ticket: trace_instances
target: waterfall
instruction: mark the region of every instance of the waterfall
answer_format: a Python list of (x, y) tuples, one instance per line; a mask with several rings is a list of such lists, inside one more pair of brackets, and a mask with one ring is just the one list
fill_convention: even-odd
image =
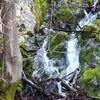
[(32, 76), (35, 77), (40, 78), (44, 75), (42, 74), (47, 75), (44, 77), (48, 76), (46, 77), (51, 78), (53, 74), (54, 75), (58, 73), (58, 70), (54, 67), (53, 66), (53, 60), (50, 60), (47, 55), (47, 50), (46, 49), (48, 41), (48, 36), (44, 41), (42, 46), (37, 52), (37, 54), (35, 58), (34, 64), (36, 69), (34, 70), (36, 71), (34, 71)]
[(71, 33), (73, 34), (70, 34), (70, 38), (68, 42), (67, 51), (66, 53), (68, 58), (69, 64), (67, 68), (66, 74), (71, 74), (69, 73), (74, 72), (78, 67), (79, 69), (79, 51), (78, 40), (75, 36), (75, 33)]
[[(72, 85), (73, 83), (74, 85), (77, 79), (77, 76), (80, 72), (81, 67), (79, 62), (79, 58), (80, 50), (81, 49), (78, 42), (78, 37), (76, 37), (76, 33), (75, 32), (71, 32), (69, 36), (69, 40), (67, 42), (65, 46), (66, 46), (66, 52), (64, 60), (66, 62), (68, 62), (68, 64), (66, 64), (66, 68), (64, 67), (63, 69), (63, 65), (61, 60), (60, 63), (59, 69), (58, 67), (57, 69), (54, 65), (54, 61), (55, 63), (56, 61), (55, 59), (51, 59), (47, 56), (48, 50), (47, 52), (48, 37), (48, 35), (45, 39), (41, 48), (37, 51), (37, 55), (35, 56), (34, 63), (35, 70), (32, 75), (33, 78), (41, 79), (45, 77), (46, 79), (51, 78), (56, 76), (57, 77), (62, 78), (65, 83), (68, 84), (70, 83), (70, 79), (71, 79), (69, 74), (75, 72), (76, 70), (76, 74), (74, 74), (74, 77)], [(83, 19), (78, 22), (78, 26), (76, 27), (76, 31), (80, 31), (81, 29), (82, 28), (87, 25), (92, 25), (92, 22), (97, 18), (97, 14), (93, 14), (91, 10), (88, 14), (86, 10), (84, 10), (85, 16)], [(59, 94), (65, 95), (66, 94), (62, 92), (62, 87), (61, 82), (57, 82), (58, 90)], [(96, 1), (94, 4), (94, 9), (97, 1), (97, 0)], [(61, 69), (62, 67), (62, 71), (60, 72), (59, 72), (60, 67)], [(65, 76), (69, 75), (68, 77), (64, 78)]]
[[(67, 68), (66, 74), (69, 74), (75, 71), (75, 70), (80, 68), (79, 59), (80, 48), (78, 44), (78, 40), (75, 35), (77, 34), (73, 32), (74, 33), (70, 34), (70, 38), (68, 42), (67, 51), (67, 53), (69, 64)], [(92, 25), (92, 22), (97, 18), (97, 14), (92, 14), (91, 12), (89, 13), (86, 12), (86, 10), (84, 10), (85, 16), (80, 22), (79, 20), (79, 24), (78, 22), (79, 26), (77, 26), (76, 31), (80, 31), (81, 29), (82, 28), (87, 25)]]
[[(47, 55), (47, 49), (48, 37), (46, 37), (42, 46), (37, 52), (37, 54), (34, 60), (35, 71), (33, 73), (33, 77), (41, 78), (44, 75), (42, 74), (46, 75), (47, 78), (51, 78), (51, 77), (56, 75), (61, 78), (62, 77), (71, 73), (78, 69), (80, 69), (79, 57), (80, 51), (80, 47), (78, 43), (78, 38), (76, 37), (76, 33), (74, 32), (73, 31), (70, 35), (70, 37), (67, 44), (66, 57), (69, 63), (68, 62), (68, 66), (66, 66), (66, 70), (65, 68), (59, 75), (59, 72), (57, 68), (55, 66), (54, 68), (53, 62), (54, 60), (49, 58)], [(82, 28), (87, 25), (91, 25), (93, 21), (97, 18), (97, 14), (92, 14), (91, 10), (88, 14), (86, 11), (87, 10), (84, 10), (85, 16), (83, 19), (78, 22), (78, 26), (76, 27), (76, 31), (80, 31), (81, 29)], [(97, 0), (96, 1), (94, 4), (94, 8), (95, 7)]]

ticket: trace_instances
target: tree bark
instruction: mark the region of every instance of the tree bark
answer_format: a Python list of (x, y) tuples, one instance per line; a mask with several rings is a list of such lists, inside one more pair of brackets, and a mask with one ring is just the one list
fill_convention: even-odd
[(2, 26), (2, 30), (4, 34), (4, 48), (5, 46), (4, 50), (6, 51), (4, 51), (5, 67), (6, 67), (5, 72), (5, 77), (8, 82), (12, 83), (17, 81), (21, 79), (22, 67), (22, 58), (19, 47), (18, 37), (18, 33), (16, 21), (16, 13), (15, 4), (15, 0), (2, 0), (2, 8), (1, 17), (3, 25)]

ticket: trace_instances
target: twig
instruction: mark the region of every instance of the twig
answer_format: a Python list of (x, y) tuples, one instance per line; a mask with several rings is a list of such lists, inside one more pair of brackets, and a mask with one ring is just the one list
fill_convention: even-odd
[(29, 60), (34, 58), (33, 57), (29, 57), (27, 58), (23, 58), (23, 61)]
[(75, 92), (78, 91), (74, 88), (73, 84), (70, 83), (70, 82), (63, 80), (62, 79), (61, 83), (64, 88), (65, 86), (65, 88)]
[(72, 74), (73, 74), (77, 71), (76, 70), (72, 72), (67, 75), (66, 75), (61, 79), (64, 79)]
[(100, 100), (100, 98), (92, 96), (87, 95), (89, 96), (86, 97), (93, 99), (94, 100)]

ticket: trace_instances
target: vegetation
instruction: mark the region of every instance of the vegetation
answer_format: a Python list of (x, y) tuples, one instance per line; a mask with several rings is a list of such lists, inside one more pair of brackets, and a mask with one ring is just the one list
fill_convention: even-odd
[(56, 32), (55, 34), (54, 32), (54, 36), (53, 34), (49, 39), (48, 47), (50, 47), (48, 49), (50, 50), (49, 55), (50, 57), (59, 58), (63, 57), (64, 55), (65, 49), (66, 41), (68, 38), (68, 33), (62, 32)]
[(100, 85), (99, 87), (100, 83), (99, 81), (100, 79), (100, 67), (94, 67), (92, 68), (86, 68), (83, 70), (83, 74), (82, 77), (81, 82), (83, 86), (90, 95), (94, 95), (98, 97), (100, 97)]
[(45, 0), (35, 0), (34, 5), (32, 11), (36, 18), (36, 22), (35, 31), (38, 32), (41, 24), (42, 24), (44, 17), (46, 11), (48, 6), (47, 3), (47, 1)]
[[(25, 26), (23, 23), (19, 28), (21, 33), (20, 34), (21, 36), (24, 40), (19, 43), (19, 34), (18, 29), (16, 25), (17, 20), (16, 19), (16, 10), (14, 5), (15, 1), (13, 0), (9, 1), (9, 2), (6, 0), (2, 0), (2, 4), (1, 1), (0, 2), (0, 6), (2, 5), (1, 18), (3, 25), (2, 23), (2, 28), (0, 38), (0, 100), (14, 100), (15, 98), (16, 91), (19, 90), (19, 92), (20, 96), (26, 100), (35, 98), (35, 99), (39, 98), (37, 99), (43, 100), (40, 98), (46, 98), (46, 100), (57, 100), (54, 98), (58, 98), (63, 97), (64, 99), (65, 100), (69, 98), (74, 95), (75, 99), (83, 100), (82, 98), (86, 98), (85, 92), (86, 93), (90, 96), (92, 96), (100, 98), (100, 42), (100, 19), (96, 19), (92, 23), (81, 28), (79, 32), (76, 31), (75, 30), (78, 23), (85, 15), (84, 13), (84, 9), (85, 9), (90, 12), (94, 0), (87, 0), (87, 2), (80, 0), (34, 0), (34, 3), (31, 9), (33, 14), (35, 18), (36, 24), (34, 26), (35, 33), (27, 32), (27, 36), (23, 35), (24, 31), (26, 31)], [(75, 80), (72, 78), (76, 75), (77, 71), (73, 75), (68, 81), (68, 82), (69, 83), (65, 82), (64, 77), (60, 77), (61, 71), (63, 74), (63, 70), (66, 74), (66, 68), (69, 64), (69, 61), (67, 61), (67, 55), (65, 55), (68, 41), (69, 41), (70, 35), (74, 30), (76, 33), (75, 39), (77, 37), (79, 41), (80, 48), (80, 53), (79, 57), (81, 69), (80, 75)], [(46, 51), (39, 52), (41, 53), (39, 57), (36, 59), (40, 60), (40, 62), (36, 61), (35, 63), (34, 59), (37, 53), (37, 52), (42, 46), (45, 37), (48, 37), (47, 47), (43, 48), (47, 50), (47, 56), (51, 62), (47, 61), (47, 63), (42, 63), (46, 60), (48, 60), (45, 56), (42, 62), (40, 58), (46, 55), (41, 55), (42, 53)], [(59, 88), (57, 87), (60, 81), (63, 85), (64, 87), (63, 92), (67, 94), (66, 98), (58, 92)], [(38, 72), (36, 71), (37, 78), (36, 76), (32, 77), (32, 74), (34, 69), (34, 64), (40, 68)], [(50, 63), (54, 63), (54, 66), (50, 67)], [(49, 66), (46, 73), (45, 68), (45, 66), (47, 67)], [(93, 14), (97, 13), (94, 8)], [(81, 99), (78, 98), (81, 94), (84, 97), (80, 97)], [(54, 75), (49, 75), (50, 71)], [(42, 75), (37, 75), (40, 73), (45, 73)], [(29, 42), (28, 38), (31, 38), (30, 43)], [(26, 75), (22, 75), (22, 72), (26, 73), (24, 74)], [(25, 5), (27, 10), (28, 9), (27, 5)], [(86, 8), (81, 6), (86, 5)], [(6, 12), (6, 9), (10, 10)], [(31, 43), (32, 47), (31, 49), (30, 45)], [(79, 85), (81, 87), (76, 87)], [(8, 9), (10, 7), (12, 9)], [(51, 68), (53, 69), (48, 70)], [(5, 17), (5, 11), (6, 15)], [(1, 25), (0, 28), (1, 30)], [(53, 29), (48, 29), (51, 28)], [(72, 81), (74, 80), (75, 82)]]

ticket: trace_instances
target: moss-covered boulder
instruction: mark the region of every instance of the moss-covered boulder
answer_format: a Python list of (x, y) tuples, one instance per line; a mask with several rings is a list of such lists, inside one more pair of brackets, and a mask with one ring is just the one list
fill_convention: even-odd
[(66, 41), (68, 38), (68, 34), (65, 32), (57, 32), (55, 33), (50, 37), (48, 43), (49, 41), (48, 46), (49, 50), (49, 54), (47, 54), (51, 57), (58, 58), (63, 56), (64, 55), (64, 51), (66, 43)]
[(94, 77), (99, 78), (100, 80), (100, 67), (94, 67), (92, 68), (86, 68), (84, 71), (83, 75), (83, 79), (87, 82), (91, 81), (91, 79), (92, 81)]
[(100, 97), (100, 86), (99, 88), (100, 82), (97, 80), (100, 80), (100, 66), (98, 67), (87, 68), (83, 70), (83, 74), (81, 80), (82, 81), (80, 81), (83, 86), (83, 87), (89, 95), (94, 95), (92, 96)]

